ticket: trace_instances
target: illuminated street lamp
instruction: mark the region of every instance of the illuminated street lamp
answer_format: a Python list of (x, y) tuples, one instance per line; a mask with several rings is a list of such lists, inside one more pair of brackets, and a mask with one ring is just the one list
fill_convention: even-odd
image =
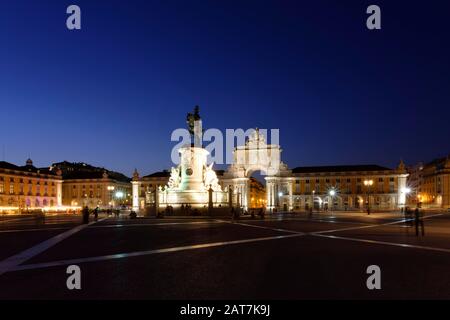
[(420, 208), (421, 208), (422, 202), (422, 197), (420, 193), (418, 194), (417, 195), (417, 207)]
[(406, 195), (410, 193), (411, 193), (411, 188), (407, 187), (404, 187), (402, 190), (402, 192), (406, 194)]
[(119, 204), (122, 205), (123, 205), (123, 202), (122, 201), (125, 195), (124, 192), (120, 191), (117, 191), (115, 194), (115, 198), (119, 200)]
[(278, 197), (276, 205), (277, 207), (281, 205), (281, 200), (279, 199), (283, 196), (283, 192), (278, 192)]
[(109, 197), (110, 199), (109, 204), (112, 208), (113, 204), (113, 192), (115, 188), (114, 186), (107, 186), (107, 190), (109, 191)]
[(364, 180), (364, 184), (367, 188), (367, 214), (370, 215), (370, 189), (374, 182), (371, 178), (370, 180)]
[(409, 195), (412, 191), (411, 188), (407, 187), (404, 187), (400, 189), (400, 190), (402, 194), (402, 198), (403, 206), (406, 206), (406, 200), (408, 196), (408, 193)]
[(119, 199), (122, 199), (124, 195), (125, 194), (121, 191), (117, 191), (115, 194), (115, 197)]
[(329, 205), (330, 209), (330, 213), (332, 214), (332, 211), (334, 203), (334, 196), (336, 195), (336, 191), (333, 189), (329, 190), (330, 201), (332, 203)]

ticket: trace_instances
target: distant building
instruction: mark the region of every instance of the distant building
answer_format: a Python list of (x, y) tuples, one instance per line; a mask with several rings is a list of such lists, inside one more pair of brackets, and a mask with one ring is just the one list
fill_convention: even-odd
[(407, 199), (407, 205), (411, 207), (415, 207), (421, 202), (419, 194), (422, 183), (423, 183), (422, 178), (422, 171), (424, 166), (425, 165), (421, 162), (415, 165), (407, 167), (408, 176), (407, 183), (408, 188), (410, 191), (409, 197)]
[(135, 170), (133, 177), (133, 187), (137, 188), (139, 196), (136, 201), (139, 205), (140, 209), (151, 206), (155, 203), (155, 192), (157, 188), (167, 185), (170, 175), (169, 171), (165, 170), (147, 175), (140, 178), (138, 172)]
[(131, 179), (120, 173), (112, 171), (99, 167), (95, 167), (85, 163), (73, 163), (65, 161), (63, 162), (55, 163), (51, 166), (61, 170), (63, 180), (62, 189), (62, 199), (63, 205), (72, 206), (87, 206), (91, 208), (97, 207), (104, 208), (127, 206), (131, 205), (131, 186), (130, 181)]
[(437, 159), (425, 164), (420, 164), (410, 169), (412, 178), (411, 183), (417, 183), (417, 189), (416, 193), (418, 202), (425, 207), (448, 208), (450, 207), (450, 154), (449, 156)]
[(249, 208), (261, 208), (265, 207), (266, 199), (266, 192), (264, 184), (263, 184), (255, 178), (254, 177), (250, 177), (250, 201)]
[(21, 211), (56, 207), (62, 205), (62, 181), (61, 172), (52, 167), (48, 168), (38, 168), (34, 166), (32, 160), (29, 158), (24, 166), (18, 166), (8, 162), (0, 161), (0, 212), (5, 211)]
[[(292, 169), (292, 176), (295, 180), (292, 193), (294, 210), (309, 210), (313, 205), (315, 209), (358, 210), (366, 208), (369, 204), (372, 209), (379, 209), (392, 210), (405, 205), (406, 197), (406, 182), (407, 172), (402, 161), (398, 168), (394, 170), (376, 165), (353, 165), (331, 166), (307, 167), (299, 167)], [(280, 204), (286, 208), (288, 204), (286, 197), (286, 192), (280, 192)]]

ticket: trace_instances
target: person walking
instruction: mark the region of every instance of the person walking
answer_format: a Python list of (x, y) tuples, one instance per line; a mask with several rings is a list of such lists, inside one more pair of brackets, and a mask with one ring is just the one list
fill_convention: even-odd
[(98, 220), (98, 213), (99, 209), (100, 208), (96, 207), (93, 212), (95, 222), (96, 221)]
[(424, 225), (423, 218), (419, 210), (419, 208), (416, 208), (414, 214), (414, 219), (416, 232), (416, 236), (419, 236), (419, 228), (421, 228), (422, 234), (423, 237), (425, 234), (424, 229)]
[(83, 224), (88, 224), (89, 222), (89, 209), (86, 205), (82, 210)]

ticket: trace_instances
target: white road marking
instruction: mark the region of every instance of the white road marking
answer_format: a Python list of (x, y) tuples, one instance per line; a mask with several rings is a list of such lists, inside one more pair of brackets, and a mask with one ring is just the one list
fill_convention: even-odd
[(299, 234), (306, 234), (303, 232), (296, 231), (292, 230), (289, 230), (285, 229), (268, 227), (249, 224), (244, 223), (236, 222), (221, 220), (216, 220), (219, 222), (226, 223), (234, 225), (238, 225), (243, 226), (270, 230), (275, 231), (290, 233)]
[(398, 220), (400, 221), (388, 222), (390, 223), (376, 224), (370, 224), (362, 226), (356, 227), (341, 228), (337, 229), (328, 230), (313, 232), (310, 234), (322, 234), (338, 232), (342, 231), (346, 231), (362, 229), (373, 228), (382, 226), (386, 226), (391, 225), (403, 223), (408, 220)]
[(121, 224), (101, 225), (93, 226), (90, 228), (115, 228), (132, 227), (151, 226), (180, 225), (189, 225), (194, 224), (192, 225), (201, 224), (216, 224), (220, 222), (216, 221), (194, 221), (192, 222), (182, 222), (156, 223), (136, 224)]
[[(67, 231), (57, 235), (30, 248), (23, 251), (0, 262), (0, 275), (7, 272), (35, 256), (47, 250), (62, 241), (76, 233), (86, 228), (90, 225), (94, 224), (98, 221), (95, 221), (88, 224), (80, 225)], [(107, 218), (105, 218), (98, 220), (99, 222)]]
[(368, 224), (366, 223), (350, 221), (352, 222), (345, 221), (341, 221), (331, 220), (320, 219), (296, 218), (292, 218), (274, 219), (270, 218), (268, 219), (263, 219), (265, 220), (259, 219), (241, 219), (238, 221), (253, 222), (270, 222), (291, 221), (312, 222), (324, 223), (345, 224), (366, 225)]
[(313, 236), (322, 237), (331, 239), (335, 239), (366, 243), (375, 244), (385, 245), (398, 247), (409, 248), (419, 249), (433, 251), (443, 252), (450, 253), (450, 249), (432, 247), (426, 246), (416, 245), (401, 243), (388, 242), (384, 241), (372, 240), (355, 238), (338, 236), (331, 235), (315, 234), (310, 234)]
[[(386, 226), (404, 223), (408, 221), (414, 221), (413, 217), (410, 219), (404, 219), (396, 221), (386, 223), (378, 224), (371, 224), (363, 226), (356, 227), (342, 228), (338, 229), (328, 230), (313, 232), (310, 234), (322, 234), (338, 232), (342, 231), (346, 231), (362, 229), (373, 228), (382, 226)], [(437, 214), (433, 215), (430, 215), (423, 218), (424, 219), (444, 215), (442, 214)]]
[[(350, 230), (369, 228), (403, 223), (410, 220), (404, 219), (396, 221), (380, 224), (372, 224), (364, 226), (305, 233), (292, 230), (272, 228), (242, 223), (235, 223), (236, 224), (251, 227), (267, 229), (284, 232), (293, 233), (289, 235), (275, 236), (249, 239), (219, 242), (160, 249), (116, 254), (86, 258), (72, 259), (24, 265), (18, 265), (25, 261), (11, 265), (7, 271), (2, 272), (2, 264), (10, 258), (0, 263), (0, 274), (9, 271), (17, 271), (51, 267), (72, 264), (118, 259), (130, 257), (150, 255), (160, 253), (177, 252), (181, 251), (223, 246), (230, 245), (288, 238), (308, 235), (332, 239), (337, 239), (360, 242), (387, 245), (399, 247), (422, 249), (441, 252), (450, 252), (450, 249), (439, 248), (381, 241), (344, 237), (322, 234), (326, 233)], [(443, 215), (445, 214), (437, 214), (424, 217), (424, 219)], [(217, 222), (226, 223), (234, 223), (232, 221), (216, 220)], [(211, 221), (205, 221), (204, 223), (211, 223)], [(184, 224), (182, 223), (174, 223), (177, 224)], [(58, 241), (64, 240), (65, 238)]]
[(33, 226), (39, 225), (41, 226), (60, 225), (64, 224), (69, 225), (79, 224), (79, 220), (76, 221), (72, 220), (68, 220), (55, 222), (55, 221), (50, 222), (47, 220), (44, 222), (37, 222), (36, 219), (32, 219), (34, 220), (19, 222), (12, 222), (5, 224), (6, 226), (10, 227), (29, 226)]
[(1, 220), (0, 219), (0, 223), (5, 223), (18, 221), (29, 220), (34, 220), (37, 218), (28, 216), (26, 217), (21, 217), (13, 219)]
[(41, 228), (23, 229), (16, 229), (4, 230), (0, 230), (0, 233), (8, 233), (25, 232), (42, 231), (57, 230), (61, 230), (68, 229), (68, 227), (57, 227), (53, 228)]
[(293, 234), (289, 235), (285, 235), (238, 240), (219, 242), (200, 244), (176, 247), (143, 251), (116, 254), (84, 258), (71, 259), (25, 265), (16, 265), (8, 271), (15, 271), (35, 269), (83, 263), (120, 259), (131, 257), (144, 256), (162, 253), (177, 252), (183, 251), (225, 246), (230, 245), (240, 244), (282, 239), (302, 236), (305, 234)]

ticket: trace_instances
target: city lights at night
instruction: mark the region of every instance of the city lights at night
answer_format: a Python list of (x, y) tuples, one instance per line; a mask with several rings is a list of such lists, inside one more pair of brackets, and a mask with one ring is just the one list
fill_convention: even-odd
[(114, 302), (94, 306), (106, 318), (106, 310), (127, 318), (142, 305), (141, 316), (162, 314), (163, 319), (287, 319), (328, 310), (334, 318), (344, 308), (346, 316), (353, 307), (344, 303), (369, 302), (365, 310), (373, 310), (373, 300), (407, 300), (422, 308), (419, 300), (450, 300), (450, 85), (450, 1), (388, 1), (276, 0), (260, 1), (184, 0), (165, 1), (147, 0), (92, 0), (60, 1), (4, 0), (0, 14), (0, 109), (0, 302), (40, 301), (29, 308), (11, 304), (15, 311), (54, 310), (41, 302), (76, 301), (63, 311), (87, 317), (83, 303), (102, 300)]

